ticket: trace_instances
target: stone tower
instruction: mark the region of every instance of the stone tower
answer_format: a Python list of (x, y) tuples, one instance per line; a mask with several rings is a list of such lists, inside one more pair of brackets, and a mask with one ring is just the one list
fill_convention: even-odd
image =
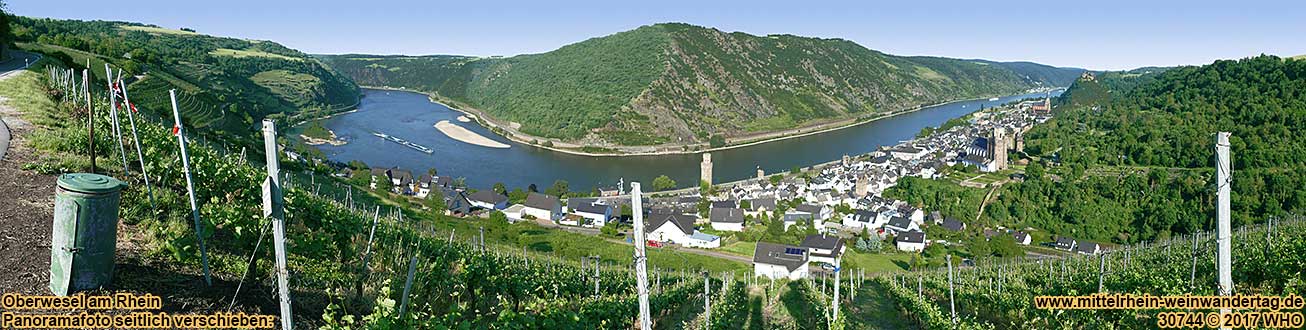
[(859, 175), (855, 183), (855, 188), (854, 192), (856, 196), (861, 197), (866, 197), (869, 193), (869, 188), (870, 180), (867, 176), (863, 175)]
[(765, 179), (765, 174), (763, 170), (762, 170), (759, 165), (756, 170), (756, 177), (758, 180), (762, 180)]
[(999, 127), (995, 127), (992, 132), (992, 137), (989, 151), (993, 161), (992, 170), (995, 171), (1000, 171), (1007, 168), (1007, 153), (1009, 141), (1005, 135), (1004, 129)]
[(700, 165), (701, 175), (700, 181), (710, 184), (712, 183), (712, 162), (710, 153), (703, 153), (702, 156), (703, 159)]

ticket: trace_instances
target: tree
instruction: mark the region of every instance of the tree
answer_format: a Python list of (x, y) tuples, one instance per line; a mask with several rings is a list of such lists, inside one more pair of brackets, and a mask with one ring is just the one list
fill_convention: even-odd
[(773, 185), (778, 184), (782, 181), (783, 177), (783, 176), (778, 174), (776, 175), (769, 176), (768, 179)]
[(538, 190), (537, 186), (533, 183), (527, 187), (527, 191), (530, 192), (538, 192)]
[(602, 235), (606, 236), (617, 237), (621, 236), (619, 224), (615, 221), (610, 221), (600, 228)]
[(653, 180), (653, 187), (655, 191), (660, 191), (667, 190), (675, 188), (677, 184), (676, 181), (665, 175), (660, 175)]
[(440, 214), (442, 214), (449, 209), (443, 190), (438, 188), (436, 189), (432, 189), (423, 201), (424, 206)]
[(507, 223), (508, 219), (505, 213), (500, 211), (496, 210), (489, 213), (489, 218), (492, 222), (499, 223)]
[(388, 177), (384, 176), (380, 176), (376, 178), (376, 186), (375, 190), (379, 192), (391, 192), (394, 186), (392, 182)]
[(714, 194), (715, 190), (712, 184), (705, 180), (700, 180), (700, 195), (706, 196)]
[(438, 173), (436, 168), (429, 168), (427, 172), (427, 174), (428, 174), (434, 177), (435, 176), (437, 176), (437, 172)]
[(545, 194), (561, 197), (568, 193), (569, 185), (567, 181), (559, 179), (554, 182), (548, 189), (547, 188)]
[(0, 0), (0, 60), (6, 59), (8, 55), (7, 47), (13, 40), (12, 29), (11, 31), (9, 15), (6, 11), (4, 2)]
[(717, 148), (722, 147), (726, 145), (726, 141), (723, 135), (717, 134), (713, 135), (709, 138), (709, 147), (713, 148)]
[(1028, 179), (1034, 180), (1038, 180), (1042, 178), (1044, 174), (1044, 169), (1042, 165), (1038, 162), (1032, 162), (1026, 167), (1025, 172)]
[(524, 202), (528, 195), (528, 192), (524, 191), (520, 188), (516, 188), (508, 194), (509, 199), (510, 203), (515, 204), (520, 204)]
[(506, 185), (501, 182), (495, 182), (491, 190), (497, 194), (506, 194), (507, 190)]
[(742, 200), (741, 202), (740, 200), (739, 207), (742, 209), (752, 209), (750, 200)]
[(799, 174), (801, 171), (800, 167), (795, 165), (796, 166), (791, 167), (790, 171), (790, 174)]
[(349, 179), (349, 183), (355, 185), (365, 187), (369, 187), (372, 179), (371, 170), (365, 167), (354, 169)]

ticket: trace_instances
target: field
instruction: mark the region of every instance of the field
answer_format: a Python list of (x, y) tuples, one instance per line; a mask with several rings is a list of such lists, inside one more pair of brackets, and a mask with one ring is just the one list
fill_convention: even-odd
[(138, 31), (156, 34), (188, 35), (198, 35), (198, 33), (176, 29), (169, 29), (157, 27), (147, 26), (127, 25), (123, 25), (118, 27), (124, 30)]
[(240, 50), (234, 49), (220, 48), (210, 52), (211, 55), (222, 56), (227, 56), (239, 58), (248, 57), (259, 57), (295, 61), (302, 61), (302, 58), (296, 58), (283, 55), (254, 50)]

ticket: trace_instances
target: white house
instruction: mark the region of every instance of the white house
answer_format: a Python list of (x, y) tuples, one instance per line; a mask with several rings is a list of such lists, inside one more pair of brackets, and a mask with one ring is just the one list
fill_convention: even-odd
[(683, 214), (655, 214), (650, 216), (650, 224), (645, 228), (648, 240), (683, 244), (687, 241), (689, 236), (695, 233), (694, 227), (695, 217)]
[(875, 229), (883, 226), (886, 221), (882, 221), (879, 219), (887, 219), (887, 217), (881, 217), (878, 212), (866, 210), (857, 210), (850, 214), (844, 215), (843, 218), (842, 223), (845, 227), (860, 230), (867, 228)]
[(613, 208), (609, 205), (590, 202), (592, 203), (581, 203), (572, 207), (571, 213), (583, 217), (589, 220), (587, 223), (592, 227), (600, 227), (605, 226), (613, 214)]
[(923, 232), (913, 230), (913, 231), (904, 232), (897, 235), (896, 240), (896, 246), (900, 251), (915, 252), (921, 251), (926, 247), (925, 233)]
[(561, 220), (563, 214), (561, 204), (556, 197), (532, 192), (528, 196), (524, 204), (523, 213), (523, 217), (528, 215), (540, 219), (545, 219), (553, 221)]
[(807, 249), (793, 246), (763, 242), (758, 242), (755, 249), (753, 258), (755, 277), (765, 277), (771, 279), (788, 279), (795, 280), (807, 277), (809, 273), (809, 255)]
[(712, 208), (710, 215), (711, 226), (714, 230), (725, 231), (743, 231), (744, 220), (744, 210), (737, 208)]
[(1022, 231), (1017, 231), (1013, 233), (1015, 241), (1019, 244), (1026, 245), (1030, 245), (1032, 240), (1029, 234)]
[(917, 231), (920, 229), (918, 225), (907, 218), (896, 216), (892, 216), (884, 226), (885, 231), (896, 235), (898, 234), (913, 231)]
[(846, 248), (842, 239), (838, 236), (821, 234), (819, 235), (809, 235), (802, 241), (801, 246), (809, 251), (809, 261), (819, 263), (823, 262), (838, 266), (840, 265), (841, 256), (845, 252)]
[(890, 155), (895, 158), (903, 160), (911, 160), (920, 158), (924, 156), (928, 153), (928, 150), (912, 146), (902, 146), (897, 148), (890, 150)]
[(515, 223), (524, 220), (523, 213), (525, 206), (520, 204), (515, 204), (506, 208), (502, 211), (508, 219), (509, 223)]
[(508, 197), (494, 192), (490, 190), (480, 190), (467, 197), (473, 207), (492, 210), (502, 210), (508, 207)]
[(687, 247), (704, 248), (708, 249), (715, 248), (719, 248), (721, 245), (721, 238), (718, 236), (708, 234), (695, 230), (692, 235), (687, 236), (684, 240), (678, 243)]
[(1094, 255), (1101, 252), (1101, 248), (1099, 244), (1089, 241), (1081, 240), (1076, 243), (1075, 252), (1081, 254)]

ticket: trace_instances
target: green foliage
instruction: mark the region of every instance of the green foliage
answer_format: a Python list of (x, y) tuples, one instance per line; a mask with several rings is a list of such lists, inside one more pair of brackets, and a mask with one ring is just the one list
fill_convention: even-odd
[[(652, 25), (568, 45), (547, 53), (500, 58), (477, 58), (457, 56), (414, 56), (331, 55), (320, 58), (364, 84), (399, 87), (428, 92), (483, 111), (498, 119), (521, 123), (523, 133), (572, 141), (592, 136), (620, 145), (651, 145), (665, 142), (706, 143), (712, 147), (725, 146), (726, 137), (754, 132), (789, 129), (814, 122), (866, 117), (945, 101), (1019, 92), (1038, 85), (1066, 86), (1083, 70), (1051, 67), (1030, 63), (1002, 63), (927, 57), (907, 57), (887, 55), (841, 39), (808, 38), (789, 35), (755, 36), (678, 23)], [(672, 125), (656, 124), (649, 117), (673, 121)], [(681, 124), (689, 129), (668, 129)]]
[(653, 187), (654, 191), (661, 191), (665, 190), (674, 189), (677, 185), (676, 181), (665, 175), (660, 175), (653, 180)]
[(545, 194), (560, 197), (562, 197), (568, 193), (569, 185), (567, 181), (559, 179), (554, 182), (550, 187), (546, 189)]
[(709, 140), (709, 147), (714, 148), (724, 147), (726, 145), (726, 141), (725, 137), (719, 134), (716, 134), (711, 136)]
[(304, 127), (303, 131), (300, 133), (306, 136), (319, 139), (328, 139), (332, 138), (331, 132), (323, 126), (317, 121), (311, 121), (308, 125)]
[(496, 210), (489, 213), (489, 219), (496, 223), (507, 223), (509, 219), (507, 218), (506, 214), (501, 211)]
[[(91, 71), (97, 81), (104, 82), (103, 63), (127, 70), (130, 96), (140, 109), (164, 117), (171, 117), (168, 89), (176, 89), (184, 122), (217, 138), (254, 140), (253, 130), (248, 129), (266, 116), (280, 114), (275, 118), (304, 118), (342, 110), (355, 104), (359, 94), (357, 87), (349, 80), (297, 51), (272, 42), (216, 37), (125, 22), (63, 20), (14, 17), (15, 36), (25, 48), (58, 57), (62, 55), (74, 60), (79, 67), (87, 59), (93, 59)], [(219, 49), (241, 50), (270, 55), (235, 57), (214, 53)], [(132, 79), (133, 75), (143, 75), (142, 79)]]

